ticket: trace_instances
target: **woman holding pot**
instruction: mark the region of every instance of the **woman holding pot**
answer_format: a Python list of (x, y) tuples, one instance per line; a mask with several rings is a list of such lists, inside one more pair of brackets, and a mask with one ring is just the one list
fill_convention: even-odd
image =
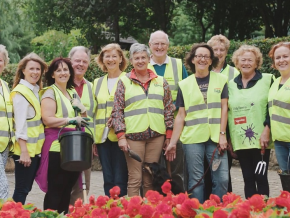
[(26, 197), (31, 190), (36, 173), (39, 166), (40, 159), (40, 155), (44, 140), (44, 127), (41, 120), (41, 110), (38, 92), (41, 87), (42, 89), (42, 83), (41, 79), (43, 74), (47, 69), (46, 63), (35, 53), (31, 53), (27, 55), (19, 62), (14, 81), (13, 88), (10, 95), (11, 100), (13, 103), (14, 119), (15, 133), (16, 139), (13, 158), (15, 163), (15, 188), (13, 196), (13, 201), (25, 204)]
[[(269, 139), (270, 135), (269, 120), (267, 104), (269, 90), (273, 80), (273, 74), (263, 74), (258, 70), (261, 66), (263, 61), (262, 55), (258, 47), (247, 45), (242, 45), (239, 49), (234, 52), (232, 59), (236, 67), (240, 70), (241, 74), (237, 76), (234, 80), (230, 81), (228, 86), (229, 90), (229, 104), (228, 121), (231, 141), (234, 150), (238, 156), (242, 171), (245, 185), (244, 188), (246, 199), (256, 194), (260, 194), (269, 196), (269, 185), (267, 175), (270, 152), (271, 144)], [(266, 165), (259, 165), (257, 169), (258, 162), (262, 161), (261, 154)]]
[[(118, 138), (118, 143), (119, 147), (125, 154), (129, 174), (128, 183), (128, 196), (132, 196), (139, 195), (139, 191), (143, 178), (143, 189), (144, 197), (148, 190), (152, 190), (152, 176), (147, 172), (142, 172), (142, 163), (136, 161), (129, 156), (128, 151), (131, 149), (140, 156), (142, 162), (158, 162), (163, 146), (167, 146), (171, 137), (173, 125), (173, 115), (174, 107), (169, 86), (164, 78), (155, 74), (155, 73), (147, 68), (150, 58), (150, 53), (148, 48), (145, 44), (134, 43), (130, 49), (130, 60), (134, 68), (131, 72), (120, 78), (116, 90), (112, 116), (112, 122), (116, 134)], [(167, 158), (172, 161), (175, 156), (175, 149), (167, 154)]]
[[(213, 185), (212, 189), (212, 193), (218, 195), (220, 198), (227, 193), (228, 177), (227, 142), (225, 133), (227, 122), (227, 104), (228, 100), (227, 79), (224, 75), (209, 71), (217, 65), (218, 60), (214, 55), (213, 49), (208, 45), (203, 43), (193, 45), (186, 59), (186, 63), (194, 74), (185, 79), (179, 83), (179, 89), (175, 106), (180, 108), (175, 119), (173, 134), (169, 146), (167, 147), (166, 154), (175, 149), (178, 138), (182, 141), (189, 178), (188, 185), (188, 190), (196, 186), (191, 192), (190, 198), (198, 198), (200, 203), (204, 203), (204, 183), (203, 179), (204, 173), (204, 157), (206, 157), (211, 169), (212, 181)], [(219, 165), (213, 171), (211, 161), (214, 154), (214, 160), (219, 160)]]
[[(0, 185), (1, 183), (0, 190), (0, 199), (4, 199), (4, 200), (8, 198), (8, 182), (5, 171), (5, 166), (8, 158), (9, 150), (13, 145), (15, 140), (14, 135), (12, 121), (12, 105), (10, 99), (10, 90), (8, 86), (8, 83), (1, 79), (0, 80), (0, 124), (1, 122), (0, 130), (1, 134), (0, 139)], [(0, 76), (7, 65), (9, 61), (8, 53), (4, 45), (0, 45)]]
[(128, 174), (127, 165), (124, 153), (118, 146), (118, 139), (113, 128), (107, 124), (112, 111), (117, 84), (120, 78), (127, 73), (124, 72), (127, 66), (127, 60), (123, 52), (118, 44), (112, 43), (103, 47), (100, 54), (96, 59), (97, 64), (101, 68), (103, 72), (107, 72), (107, 74), (100, 78), (94, 80), (93, 92), (97, 103), (97, 108), (95, 116), (95, 143), (98, 145), (94, 149), (94, 154), (99, 156), (103, 171), (104, 187), (105, 195), (110, 196), (109, 190), (115, 186), (119, 186), (121, 190), (120, 195), (121, 196), (127, 195), (127, 190)]
[(279, 71), (281, 76), (275, 80), (273, 84), (270, 89), (269, 94), (268, 100), (270, 117), (271, 121), (271, 128), (272, 138), (274, 142), (275, 146), (275, 151), (278, 163), (283, 173), (289, 174), (290, 170), (290, 134), (289, 136), (290, 128), (290, 114), (289, 110), (290, 100), (289, 94), (290, 86), (290, 42), (282, 42), (273, 46), (269, 52), (269, 56), (272, 60), (272, 66)]
[[(48, 86), (40, 91), (41, 101), (42, 120), (45, 125), (45, 142), (42, 150), (41, 165), (37, 173), (38, 174), (36, 180), (41, 188), (46, 194), (44, 200), (44, 209), (52, 209), (56, 210), (60, 213), (62, 212), (67, 213), (70, 200), (70, 196), (73, 185), (75, 184), (80, 174), (78, 171), (68, 171), (61, 168), (60, 151), (60, 144), (57, 137), (60, 129), (63, 126), (69, 124), (61, 133), (63, 133), (75, 130), (75, 125), (81, 126), (87, 124), (86, 120), (82, 117), (86, 117), (86, 108), (82, 105), (79, 100), (73, 97), (73, 93), (77, 95), (74, 89), (74, 72), (70, 60), (66, 58), (54, 58), (45, 75), (45, 79)], [(80, 116), (75, 117), (74, 106), (80, 110)]]

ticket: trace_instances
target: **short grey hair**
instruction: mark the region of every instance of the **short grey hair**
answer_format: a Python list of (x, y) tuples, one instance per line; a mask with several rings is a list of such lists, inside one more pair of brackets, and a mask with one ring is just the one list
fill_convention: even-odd
[(4, 45), (0, 44), (0, 53), (3, 54), (4, 60), (4, 67), (6, 67), (9, 62), (10, 58), (9, 60), (8, 51), (7, 52), (6, 47)]
[(83, 46), (76, 46), (74, 47), (70, 50), (70, 51), (68, 55), (69, 58), (71, 59), (77, 51), (81, 51), (85, 52), (88, 56), (90, 62), (91, 51), (87, 48)]
[(155, 34), (159, 33), (163, 33), (165, 36), (169, 44), (169, 38), (168, 33), (167, 35), (164, 31), (160, 30), (158, 30), (150, 34), (149, 44), (150, 43), (152, 42), (152, 38), (153, 38)]
[(130, 51), (130, 61), (135, 53), (144, 52), (144, 51), (146, 52), (148, 57), (150, 58), (150, 51), (148, 47), (149, 46), (144, 45), (146, 44), (135, 43), (131, 45), (130, 49), (129, 53)]

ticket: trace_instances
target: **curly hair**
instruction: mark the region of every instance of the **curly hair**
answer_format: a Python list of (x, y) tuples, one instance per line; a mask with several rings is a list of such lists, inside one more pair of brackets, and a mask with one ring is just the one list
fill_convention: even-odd
[(26, 66), (29, 61), (34, 61), (40, 64), (41, 68), (41, 74), (40, 78), (37, 83), (41, 90), (42, 86), (42, 76), (47, 70), (47, 65), (37, 54), (32, 52), (33, 53), (31, 53), (27, 55), (22, 59), (20, 61), (18, 64), (18, 66), (15, 75), (13, 86), (12, 88), (15, 88), (19, 83), (21, 79), (25, 79), (24, 78), (23, 70), (27, 67)]
[(58, 57), (54, 59), (53, 60), (50, 65), (47, 72), (45, 74), (45, 81), (48, 86), (50, 86), (54, 84), (55, 83), (55, 79), (53, 78), (52, 77), (54, 73), (62, 63), (66, 63), (69, 69), (70, 75), (70, 77), (67, 83), (66, 88), (67, 89), (73, 89), (75, 85), (74, 82), (74, 70), (73, 70), (71, 62), (69, 58)]
[(112, 43), (107, 45), (102, 48), (100, 53), (95, 59), (96, 62), (103, 72), (108, 72), (108, 70), (103, 61), (104, 55), (104, 53), (109, 51), (116, 50), (121, 58), (122, 60), (119, 67), (121, 71), (123, 71), (127, 68), (128, 64), (128, 61), (126, 57), (119, 44), (115, 43)]
[(187, 55), (185, 59), (185, 63), (191, 70), (194, 74), (196, 72), (195, 67), (195, 66), (192, 62), (193, 58), (194, 59), (196, 52), (197, 49), (202, 47), (208, 49), (210, 52), (210, 59), (212, 60), (212, 64), (209, 67), (209, 71), (213, 68), (211, 67), (216, 67), (218, 63), (218, 58), (214, 56), (214, 52), (212, 48), (212, 47), (205, 43), (196, 43), (198, 44), (193, 44), (193, 45), (190, 51)]
[(206, 43), (212, 47), (217, 43), (225, 44), (224, 45), (225, 47), (227, 51), (228, 51), (228, 50), (230, 46), (230, 41), (224, 36), (220, 34), (218, 35), (216, 35), (211, 38), (211, 39)]
[(9, 62), (9, 60), (8, 51), (7, 51), (5, 46), (1, 44), (0, 45), (0, 52), (3, 56), (4, 60), (4, 67), (6, 67)]
[(272, 46), (268, 54), (268, 55), (271, 59), (272, 60), (272, 64), (271, 67), (276, 68), (275, 66), (274, 57), (275, 59), (274, 54), (276, 50), (276, 49), (283, 46), (289, 49), (290, 51), (290, 42), (280, 42), (277, 44)]
[(256, 59), (257, 69), (261, 69), (260, 68), (262, 65), (263, 61), (263, 57), (261, 52), (259, 48), (251, 45), (242, 45), (233, 53), (232, 60), (235, 66), (237, 66), (238, 62), (238, 58), (246, 52), (251, 52), (255, 55)]

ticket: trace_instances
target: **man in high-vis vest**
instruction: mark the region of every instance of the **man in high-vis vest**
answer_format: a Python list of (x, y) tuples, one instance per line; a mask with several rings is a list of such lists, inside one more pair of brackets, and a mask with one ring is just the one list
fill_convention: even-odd
[[(168, 56), (167, 53), (169, 45), (169, 40), (168, 35), (164, 32), (159, 30), (150, 34), (149, 45), (151, 52), (150, 63), (147, 67), (158, 75), (162, 76), (166, 79), (169, 85), (171, 91), (173, 103), (175, 104), (178, 88), (178, 82), (188, 77), (188, 74), (183, 64), (181, 59), (173, 58)], [(176, 152), (176, 158), (171, 164), (171, 169), (172, 179), (180, 184), (184, 188), (184, 158), (182, 146), (182, 143), (179, 141), (177, 145)], [(176, 107), (174, 115), (176, 116), (178, 110)], [(164, 164), (163, 158), (161, 158), (160, 162)]]
[[(90, 120), (88, 121), (90, 130), (94, 133), (93, 116), (95, 105), (95, 101), (93, 97), (92, 86), (91, 82), (87, 81), (84, 77), (89, 65), (90, 61), (90, 51), (88, 48), (81, 46), (73, 47), (69, 53), (69, 57), (71, 60), (75, 75), (74, 81), (75, 85), (75, 89), (81, 99), (81, 103), (86, 107), (87, 112), (87, 116)], [(83, 199), (83, 192), (78, 182), (77, 181), (72, 190), (70, 202), (73, 205), (75, 201), (79, 198)], [(90, 182), (91, 168), (87, 169), (89, 170), (85, 170), (85, 176), (87, 193), (89, 192), (90, 186)], [(86, 128), (86, 132), (90, 133)]]

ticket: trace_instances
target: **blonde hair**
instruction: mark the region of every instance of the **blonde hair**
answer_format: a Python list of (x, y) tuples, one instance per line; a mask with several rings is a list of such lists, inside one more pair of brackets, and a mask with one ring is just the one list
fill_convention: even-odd
[(224, 35), (218, 34), (220, 35), (216, 35), (211, 38), (211, 39), (206, 43), (212, 47), (218, 43), (224, 44), (225, 47), (228, 52), (230, 46), (230, 42)]
[(263, 57), (261, 52), (259, 48), (254, 46), (248, 45), (242, 45), (233, 53), (232, 60), (235, 66), (237, 66), (238, 62), (238, 58), (246, 52), (251, 52), (255, 55), (256, 59), (257, 69), (259, 69), (262, 65), (263, 61)]
[(32, 52), (24, 57), (18, 64), (18, 66), (15, 75), (13, 86), (12, 88), (15, 88), (19, 83), (21, 79), (25, 79), (24, 78), (23, 70), (27, 67), (26, 66), (29, 61), (33, 61), (38, 62), (41, 66), (41, 76), (37, 84), (40, 88), (41, 90), (42, 86), (42, 76), (47, 70), (47, 64), (36, 54)]
[(3, 54), (4, 60), (4, 67), (6, 67), (9, 62), (10, 58), (9, 60), (8, 51), (7, 52), (6, 47), (4, 45), (0, 44), (0, 53)]
[(123, 71), (127, 68), (128, 64), (128, 61), (126, 57), (119, 44), (115, 43), (112, 43), (107, 45), (102, 48), (100, 53), (95, 59), (96, 62), (103, 72), (108, 72), (108, 70), (103, 61), (104, 53), (108, 51), (116, 50), (121, 58), (122, 58), (122, 62), (121, 62), (119, 67), (121, 71)]

